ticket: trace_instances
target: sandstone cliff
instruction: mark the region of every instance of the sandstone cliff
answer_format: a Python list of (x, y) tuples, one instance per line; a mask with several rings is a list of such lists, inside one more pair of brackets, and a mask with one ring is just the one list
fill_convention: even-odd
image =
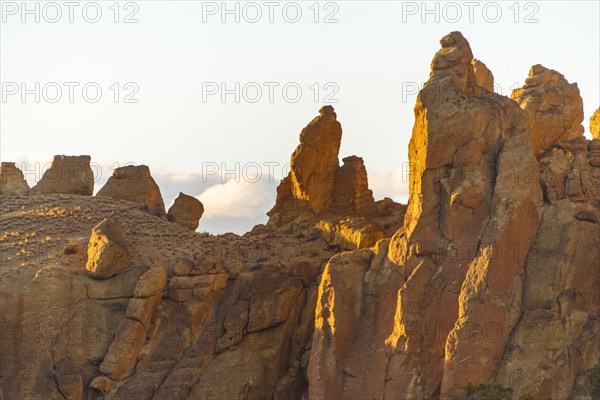
[(116, 168), (112, 175), (104, 186), (98, 191), (97, 196), (102, 197), (107, 197), (126, 200), (144, 205), (148, 211), (158, 215), (165, 215), (165, 207), (159, 187), (151, 176), (149, 168), (144, 165), (135, 166), (134, 165)]
[(17, 196), (27, 195), (30, 189), (28, 183), (27, 183), (21, 170), (17, 168), (15, 163), (11, 162), (2, 162), (0, 168), (0, 193), (3, 194)]
[(48, 194), (57, 193), (87, 195), (92, 195), (94, 184), (94, 177), (92, 169), (90, 165), (91, 156), (70, 156), (56, 155), (54, 158), (50, 167), (44, 173), (38, 184), (31, 188), (31, 194)]
[[(598, 197), (592, 193), (589, 176), (597, 173), (586, 157), (587, 143), (582, 136), (580, 100), (576, 86), (568, 84), (562, 75), (539, 66), (533, 67), (524, 89), (516, 92), (521, 104), (480, 88), (474, 72), (471, 48), (461, 33), (453, 32), (441, 40), (442, 49), (434, 56), (430, 78), (419, 95), (415, 109), (415, 123), (409, 149), (411, 168), (410, 197), (404, 225), (390, 240), (383, 240), (373, 248), (333, 257), (324, 270), (319, 289), (312, 349), (308, 370), (310, 398), (444, 398), (458, 394), (468, 382), (488, 382), (495, 379), (514, 390), (516, 395), (565, 398), (581, 391), (587, 369), (600, 359), (598, 323), (598, 295), (600, 288)], [(541, 111), (547, 104), (555, 108), (556, 121), (551, 130), (541, 129), (549, 117)], [(540, 154), (553, 159), (564, 153), (566, 163), (535, 159)], [(526, 341), (535, 335), (532, 345)]]
[[(291, 156), (291, 173), (281, 181), (268, 223), (242, 236), (194, 233), (204, 208), (195, 198), (181, 194), (166, 215), (160, 191), (146, 166), (120, 168), (94, 198), (61, 180), (57, 188), (29, 191), (17, 167), (4, 162), (0, 171), (1, 279), (0, 399), (30, 399), (452, 399), (464, 396), (464, 386), (494, 381), (513, 390), (515, 398), (589, 399), (590, 381), (585, 371), (600, 361), (600, 157), (596, 114), (590, 121), (594, 141), (583, 137), (582, 101), (577, 86), (557, 72), (536, 64), (523, 85), (510, 98), (493, 93), (493, 75), (483, 63), (475, 60), (468, 41), (457, 31), (445, 36), (431, 64), (430, 77), (420, 93), (414, 109), (415, 121), (408, 151), (411, 168), (408, 206), (373, 198), (363, 160), (355, 155), (338, 160), (343, 128), (332, 107), (327, 106), (300, 132), (300, 143)], [(56, 170), (65, 159), (55, 158)]]
[[(278, 186), (276, 204), (268, 214), (270, 218), (266, 226), (266, 231), (272, 231), (311, 235), (316, 232), (322, 234), (329, 244), (346, 249), (353, 249), (371, 246), (383, 237), (392, 235), (402, 224), (405, 210), (405, 206), (386, 199), (375, 202), (372, 192), (369, 188), (366, 168), (362, 157), (352, 156), (343, 158), (343, 165), (339, 166), (338, 155), (342, 137), (342, 128), (332, 106), (325, 106), (319, 110), (320, 115), (313, 119), (300, 133), (300, 143), (292, 155), (290, 160), (291, 170)], [(254, 230), (265, 231), (262, 226)]]

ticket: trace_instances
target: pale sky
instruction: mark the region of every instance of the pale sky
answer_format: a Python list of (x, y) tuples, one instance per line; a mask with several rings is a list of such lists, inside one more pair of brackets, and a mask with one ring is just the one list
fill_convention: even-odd
[[(450, 31), (460, 30), (469, 41), (476, 57), (486, 63), (495, 76), (497, 91), (505, 95), (524, 82), (530, 66), (538, 63), (563, 73), (570, 82), (578, 82), (584, 102), (586, 136), (591, 114), (600, 104), (600, 1), (466, 2), (337, 1), (333, 2), (226, 2), (192, 1), (82, 2), (26, 2), (27, 12), (21, 2), (1, 1), (0, 50), (0, 79), (2, 86), (0, 109), (0, 159), (18, 162), (38, 172), (56, 154), (89, 154), (102, 172), (95, 187), (97, 191), (111, 173), (110, 167), (132, 163), (149, 165), (168, 206), (179, 191), (201, 198), (206, 209), (199, 231), (242, 233), (267, 218), (264, 214), (273, 204), (277, 184), (298, 141), (298, 134), (325, 103), (334, 105), (343, 129), (340, 159), (353, 153), (364, 158), (376, 199), (388, 196), (405, 202), (407, 193), (405, 168), (417, 88), (428, 78), (430, 61), (439, 47), (439, 39)], [(29, 172), (26, 176), (32, 185), (41, 173)], [(229, 91), (222, 99), (222, 88)]]

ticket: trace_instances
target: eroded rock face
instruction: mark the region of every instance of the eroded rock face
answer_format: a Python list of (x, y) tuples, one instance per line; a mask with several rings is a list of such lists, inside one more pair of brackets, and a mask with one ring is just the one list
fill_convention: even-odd
[[(532, 179), (523, 179), (518, 174), (537, 162), (525, 135), (516, 135), (506, 141), (499, 155), (497, 167), (498, 173), (495, 184), (490, 219), (481, 236), (481, 243), (477, 255), (471, 262), (461, 288), (458, 304), (458, 318), (446, 341), (442, 387), (442, 393), (454, 392), (471, 382), (486, 382), (495, 378), (498, 366), (503, 359), (506, 345), (521, 315), (522, 293), (525, 258), (538, 227), (542, 196), (536, 173)], [(484, 330), (491, 327), (497, 330), (492, 341)]]
[(98, 191), (97, 196), (104, 197), (109, 197), (117, 199), (121, 199), (144, 205), (149, 212), (158, 215), (165, 215), (165, 207), (159, 187), (151, 176), (149, 168), (143, 164), (139, 166), (128, 166), (117, 168), (104, 186)]
[(291, 211), (309, 216), (321, 214), (329, 207), (332, 198), (335, 174), (339, 167), (338, 154), (341, 142), (342, 129), (333, 107), (324, 105), (319, 111), (319, 115), (310, 122), (300, 133), (300, 143), (292, 155), (290, 162), (291, 170), (287, 177), (282, 180), (277, 190), (277, 198), (275, 206), (269, 213), (271, 224), (280, 225), (285, 218), (284, 214)]
[(293, 194), (296, 199), (307, 201), (311, 209), (317, 214), (323, 212), (329, 205), (333, 191), (334, 175), (339, 166), (338, 155), (341, 142), (342, 130), (332, 106), (324, 106), (319, 111), (320, 115), (311, 121), (300, 133), (300, 143), (292, 155), (290, 163), (290, 182)]
[(369, 188), (367, 172), (362, 158), (355, 156), (344, 157), (342, 167), (338, 162), (338, 154), (341, 138), (341, 126), (332, 107), (326, 106), (320, 109), (320, 115), (308, 124), (300, 136), (300, 144), (292, 156), (291, 163), (292, 171), (281, 182), (277, 189), (276, 205), (268, 212), (269, 220), (265, 227), (257, 228), (252, 233), (273, 230), (284, 231), (310, 235), (322, 232), (331, 244), (351, 249), (374, 245), (375, 241), (386, 235), (391, 235), (401, 224), (405, 207), (387, 198), (376, 203)]
[(196, 230), (199, 225), (199, 221), (204, 212), (204, 206), (199, 200), (194, 197), (180, 193), (179, 194), (174, 203), (169, 209), (167, 215), (167, 219), (172, 222), (177, 223), (192, 230)]
[(330, 245), (337, 246), (344, 249), (351, 250), (374, 246), (377, 242), (385, 237), (385, 233), (382, 227), (375, 223), (369, 221), (363, 217), (355, 217), (338, 220), (336, 219), (330, 220), (323, 220), (318, 223), (317, 227), (321, 232), (324, 238)]
[(91, 157), (86, 155), (82, 156), (73, 156), (55, 155), (51, 166), (44, 174), (40, 180), (31, 190), (30, 194), (51, 194), (56, 193), (86, 195), (92, 195), (94, 186), (94, 175), (90, 165)]
[(539, 155), (559, 141), (569, 142), (582, 136), (584, 129), (581, 124), (583, 120), (583, 104), (577, 84), (568, 82), (563, 75), (556, 71), (544, 67), (538, 64), (532, 67), (523, 87), (513, 90), (511, 97), (528, 113), (528, 135), (535, 154)]
[[(600, 324), (598, 320), (600, 286), (599, 221), (600, 216), (598, 207), (591, 204), (564, 199), (545, 207), (541, 223), (526, 258), (522, 300), (522, 315), (513, 330), (503, 360), (499, 365), (498, 378), (517, 393), (532, 393), (537, 398), (572, 398), (581, 380), (587, 382), (584, 370), (600, 361)], [(538, 374), (528, 373), (538, 369)]]
[(15, 163), (11, 162), (2, 162), (0, 168), (0, 194), (3, 194), (11, 196), (20, 196), (27, 195), (29, 191), (29, 186), (26, 181), (21, 170), (16, 167)]
[[(127, 398), (140, 399), (163, 398), (170, 399), (239, 397), (301, 400), (307, 388), (306, 371), (314, 321), (317, 281), (323, 265), (334, 252), (323, 248), (327, 244), (318, 237), (300, 239), (291, 235), (273, 234), (243, 237), (231, 234), (214, 236), (192, 232), (123, 202), (104, 197), (47, 195), (2, 198), (2, 224), (16, 233), (3, 238), (2, 245), (24, 254), (22, 258), (8, 257), (2, 265), (0, 284), (3, 334), (0, 343), (0, 384), (5, 398), (51, 399), (72, 398), (92, 399)], [(89, 276), (79, 254), (97, 220), (110, 215), (122, 224), (129, 254), (129, 267), (107, 279), (95, 279)], [(61, 213), (29, 212), (43, 208), (49, 201)], [(36, 235), (30, 235), (30, 227), (35, 227)]]
[(369, 188), (368, 183), (367, 172), (362, 158), (355, 156), (351, 156), (343, 159), (343, 165), (337, 169), (334, 178), (334, 186), (332, 196), (332, 200), (329, 208), (332, 213), (342, 215), (356, 215), (371, 216), (375, 214), (375, 203), (372, 192)]
[(109, 278), (120, 273), (128, 267), (129, 261), (129, 257), (121, 226), (114, 218), (104, 219), (104, 220), (94, 227), (88, 245), (88, 257), (86, 267), (88, 275), (96, 279), (104, 279)]
[[(592, 315), (598, 315), (594, 307), (586, 307), (584, 292), (594, 293), (600, 269), (595, 257), (578, 265), (575, 249), (551, 234), (546, 238), (549, 247), (545, 255), (568, 254), (561, 265), (568, 270), (590, 273), (590, 281), (577, 290), (568, 278), (553, 292), (539, 288), (531, 262), (533, 242), (548, 229), (553, 216), (545, 214), (562, 203), (583, 210), (565, 215), (565, 220), (586, 222), (589, 229), (598, 229), (596, 214), (587, 209), (594, 202), (590, 185), (596, 169), (587, 162), (587, 143), (582, 139), (578, 111), (581, 101), (576, 88), (555, 72), (535, 66), (524, 90), (514, 93), (521, 107), (515, 101), (483, 89), (475, 74), (471, 48), (461, 33), (453, 32), (441, 40), (442, 48), (433, 59), (431, 75), (417, 99), (413, 132), (409, 147), (410, 174), (410, 195), (404, 226), (390, 239), (380, 241), (374, 248), (344, 254), (343, 259), (332, 258), (321, 280), (309, 369), (309, 398), (330, 398), (448, 398), (458, 394), (467, 382), (485, 382), (496, 379), (515, 389), (515, 396), (530, 394), (537, 398), (555, 393), (565, 399), (598, 355), (597, 334)], [(558, 334), (569, 339), (553, 344), (553, 359), (560, 363), (541, 378), (518, 367), (526, 357), (519, 348), (526, 346), (517, 330), (532, 331), (522, 323), (529, 295), (560, 305), (559, 297), (582, 299), (577, 305), (587, 313), (565, 311), (566, 318), (583, 317), (576, 330)], [(552, 123), (536, 111), (559, 105)], [(569, 361), (568, 354), (593, 348), (592, 355)], [(354, 274), (352, 280), (363, 284), (352, 286), (338, 274), (338, 270)], [(597, 246), (587, 233), (581, 245), (588, 250)], [(540, 136), (542, 123), (555, 125), (549, 135)], [(549, 339), (555, 327), (550, 324), (544, 334)], [(541, 355), (531, 362), (541, 365)], [(535, 307), (532, 316), (543, 312)], [(384, 312), (395, 308), (393, 316)], [(599, 272), (590, 272), (592, 264)]]
[(600, 139), (600, 108), (598, 108), (590, 119), (590, 131), (594, 139)]
[(592, 167), (600, 167), (600, 139), (593, 139), (589, 144), (589, 162)]
[[(107, 353), (99, 367), (100, 371), (112, 381), (119, 381), (128, 376), (136, 364), (142, 348), (146, 341), (146, 337), (150, 324), (151, 318), (161, 300), (167, 280), (167, 266), (160, 265), (152, 268), (141, 276), (134, 290), (134, 297), (129, 302), (124, 318), (121, 322), (115, 336), (115, 340), (110, 344)], [(94, 378), (102, 380), (102, 376)]]
[[(2, 202), (3, 246), (11, 250), (0, 270), (2, 310), (0, 386), (5, 398), (180, 399), (452, 399), (467, 382), (480, 383), (496, 379), (520, 396), (584, 399), (589, 385), (584, 371), (600, 360), (600, 234), (600, 176), (598, 139), (549, 140), (541, 153), (531, 147), (532, 108), (487, 90), (478, 76), (469, 43), (458, 31), (441, 39), (442, 47), (433, 58), (431, 75), (415, 104), (415, 123), (409, 147), (410, 195), (407, 209), (389, 199), (373, 202), (361, 158), (349, 157), (335, 170), (328, 196), (314, 183), (321, 164), (312, 164), (307, 138), (300, 139), (303, 170), (282, 180), (270, 223), (315, 228), (311, 231), (264, 227), (242, 237), (231, 234), (213, 236), (189, 231), (108, 196), (4, 196)], [(557, 93), (573, 89), (539, 70), (537, 104), (552, 104)], [(305, 132), (314, 140), (333, 129), (332, 110), (324, 110)], [(135, 191), (135, 201), (148, 205), (154, 189), (145, 178)], [(129, 260), (111, 271), (110, 261), (120, 260), (124, 248)], [(88, 246), (88, 257), (83, 254), (89, 232), (98, 222)], [(90, 270), (104, 272), (111, 279), (95, 279)], [(127, 189), (127, 178), (112, 188)], [(404, 216), (404, 226), (396, 227), (397, 216)], [(525, 89), (522, 99), (537, 97)], [(328, 204), (318, 213), (314, 204)]]
[(475, 76), (477, 84), (481, 87), (489, 91), (494, 92), (494, 78), (492, 73), (487, 67), (484, 63), (476, 59), (472, 60), (473, 69)]

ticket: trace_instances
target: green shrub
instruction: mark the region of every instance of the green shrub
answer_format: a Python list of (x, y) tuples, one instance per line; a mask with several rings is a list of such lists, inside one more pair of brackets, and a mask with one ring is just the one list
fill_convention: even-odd
[(470, 382), (463, 388), (462, 395), (453, 399), (454, 400), (513, 400), (513, 390), (509, 388), (504, 387), (494, 380), (493, 382), (474, 384)]
[[(453, 397), (452, 400), (514, 400), (513, 393), (513, 389), (504, 387), (495, 380), (492, 381), (478, 384), (468, 383), (463, 389), (461, 394), (457, 397)], [(533, 395), (523, 395), (517, 400), (534, 400)], [(553, 399), (545, 399), (549, 400)]]
[(591, 396), (593, 400), (600, 400), (600, 362), (597, 363), (591, 368), (587, 370), (587, 374), (589, 381), (589, 391)]

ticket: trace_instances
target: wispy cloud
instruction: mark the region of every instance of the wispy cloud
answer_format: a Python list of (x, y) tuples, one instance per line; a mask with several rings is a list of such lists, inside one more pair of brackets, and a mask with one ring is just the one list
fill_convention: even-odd
[(261, 180), (257, 182), (253, 182), (229, 180), (224, 183), (219, 183), (209, 187), (197, 197), (204, 204), (206, 212), (205, 213), (206, 218), (233, 217), (238, 217), (253, 218), (260, 215), (263, 215), (274, 205), (277, 182), (271, 183), (267, 180)]
[[(167, 208), (171, 206), (180, 192), (197, 197), (204, 204), (205, 212), (200, 222), (199, 231), (206, 231), (216, 234), (231, 232), (240, 234), (248, 232), (254, 225), (267, 222), (266, 212), (273, 207), (276, 197), (276, 189), (280, 181), (264, 174), (257, 179), (247, 176), (242, 179), (224, 179), (220, 175), (204, 176), (200, 173), (192, 173), (150, 167), (152, 175), (159, 186)], [(406, 203), (408, 196), (408, 172), (407, 165), (403, 164), (386, 174), (369, 172), (369, 183), (376, 199), (390, 197), (396, 201)], [(30, 186), (34, 186), (51, 163), (53, 156), (43, 155), (28, 157), (18, 154), (7, 157), (3, 157), (1, 161), (13, 161), (22, 169)], [(95, 193), (104, 185), (116, 167), (129, 164), (138, 164), (133, 162), (96, 162), (92, 160), (95, 177)]]
[(392, 171), (386, 174), (369, 173), (368, 177), (370, 187), (374, 194), (376, 200), (386, 197), (390, 197), (395, 201), (406, 204), (409, 195), (408, 182), (408, 163), (403, 163), (394, 168)]

